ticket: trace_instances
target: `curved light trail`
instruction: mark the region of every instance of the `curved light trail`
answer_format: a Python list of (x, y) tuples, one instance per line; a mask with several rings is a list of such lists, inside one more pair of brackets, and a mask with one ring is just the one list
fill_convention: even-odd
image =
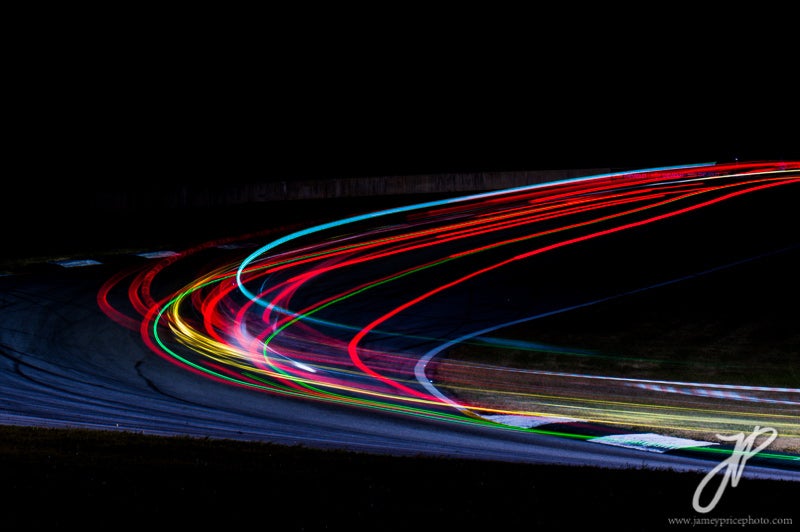
[[(800, 183), (800, 162), (758, 162), (720, 165), (711, 163), (599, 175), (429, 202), (360, 215), (284, 234), (235, 263), (219, 265), (167, 297), (154, 296), (154, 282), (172, 265), (191, 256), (196, 249), (163, 260), (152, 268), (122, 273), (107, 281), (97, 300), (108, 315), (126, 327), (137, 330), (156, 354), (203, 377), (268, 393), (458, 423), (492, 425), (505, 430), (542, 430), (497, 422), (503, 416), (522, 416), (532, 419), (572, 419), (665, 431), (738, 430), (754, 420), (768, 420), (783, 438), (800, 438), (798, 423), (799, 388), (643, 379), (618, 376), (513, 369), (486, 364), (461, 364), (464, 380), (458, 383), (432, 383), (428, 367), (452, 347), (516, 324), (590, 305), (682, 279), (698, 272), (676, 271), (671, 279), (617, 280), (612, 287), (595, 287), (593, 293), (554, 294), (512, 305), (518, 284), (537, 281), (538, 262), (559, 252), (653, 226), (759, 192)], [(480, 394), (490, 399), (479, 404), (466, 403), (443, 390), (470, 386), (468, 375), (482, 373)], [(514, 392), (504, 388), (501, 380), (512, 372), (526, 372), (542, 384)], [(108, 295), (126, 284), (135, 317), (115, 309)], [(526, 396), (528, 409), (508, 409), (490, 398), (512, 393)], [(785, 408), (768, 416), (757, 406), (766, 404)], [(676, 396), (693, 398), (692, 407), (665, 399)], [(737, 408), (721, 409), (718, 398), (734, 399)], [(570, 437), (587, 438), (564, 429), (548, 432)], [(604, 388), (595, 394), (585, 391), (600, 382)]]

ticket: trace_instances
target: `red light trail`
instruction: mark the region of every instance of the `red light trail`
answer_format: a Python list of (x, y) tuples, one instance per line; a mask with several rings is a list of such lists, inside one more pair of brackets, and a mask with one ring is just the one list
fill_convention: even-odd
[[(693, 420), (715, 426), (723, 416), (732, 426), (753, 412), (714, 412), (702, 406), (678, 413), (655, 404), (610, 404), (571, 394), (568, 388), (541, 392), (540, 408), (520, 411), (465, 404), (442, 393), (426, 376), (424, 366), (445, 347), (484, 331), (576, 305), (574, 301), (537, 301), (528, 309), (512, 310), (490, 304), (495, 279), (513, 287), (508, 267), (521, 264), (534, 273), (539, 259), (559, 250), (656, 225), (742, 197), (775, 188), (800, 184), (800, 162), (756, 162), (750, 163), (697, 165), (601, 175), (435, 201), (361, 215), (281, 235), (238, 262), (214, 267), (165, 297), (153, 295), (153, 282), (169, 267), (218, 242), (161, 260), (154, 266), (123, 272), (109, 279), (97, 297), (106, 314), (126, 328), (138, 330), (154, 353), (201, 376), (263, 392), (463, 423), (491, 423), (488, 415), (575, 416), (592, 421), (692, 430)], [(753, 403), (775, 401), (800, 405), (800, 388), (765, 389)], [(780, 414), (769, 420), (783, 438), (800, 438), (796, 417)], [(109, 302), (127, 283), (127, 298), (136, 315), (119, 310)], [(663, 392), (670, 382), (631, 379), (626, 384)], [(705, 383), (675, 383), (683, 394), (708, 395)], [(581, 379), (615, 380), (615, 375), (549, 375), (566, 383)], [(463, 303), (471, 297), (476, 301), (474, 307)], [(738, 395), (747, 404), (748, 393)]]

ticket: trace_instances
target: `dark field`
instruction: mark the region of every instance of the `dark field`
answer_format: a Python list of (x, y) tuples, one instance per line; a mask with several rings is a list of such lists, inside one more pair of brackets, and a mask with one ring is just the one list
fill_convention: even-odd
[[(223, 528), (246, 526), (282, 530), (356, 529), (361, 530), (405, 530), (410, 527), (534, 529), (539, 525), (568, 529), (579, 526), (628, 530), (667, 530), (689, 528), (667, 523), (670, 518), (697, 517), (690, 502), (702, 475), (640, 469), (614, 470), (418, 457), (394, 457), (230, 441), (157, 437), (126, 433), (8, 427), (0, 428), (0, 470), (3, 476), (2, 519), (5, 530), (72, 528), (99, 530), (128, 526)], [(728, 487), (712, 516), (792, 517), (796, 503), (797, 483), (743, 479), (736, 488)]]

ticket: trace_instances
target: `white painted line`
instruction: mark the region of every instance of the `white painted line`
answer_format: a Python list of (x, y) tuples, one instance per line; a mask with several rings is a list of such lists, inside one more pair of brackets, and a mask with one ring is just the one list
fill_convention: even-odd
[(590, 439), (588, 441), (616, 446), (643, 450), (661, 453), (676, 449), (693, 447), (717, 445), (717, 443), (687, 439), (651, 433), (645, 433), (641, 434), (623, 434), (599, 437)]
[(512, 415), (482, 415), (483, 418), (502, 424), (524, 428), (530, 428), (553, 423), (564, 423), (581, 421), (573, 418), (538, 416)]
[(155, 258), (161, 258), (175, 256), (179, 253), (172, 251), (156, 251), (154, 252), (148, 252), (136, 254), (136, 255), (141, 257), (150, 259)]
[(85, 259), (83, 260), (73, 260), (55, 261), (52, 263), (66, 268), (89, 266), (94, 265), (99, 265), (103, 263), (95, 260), (89, 259)]

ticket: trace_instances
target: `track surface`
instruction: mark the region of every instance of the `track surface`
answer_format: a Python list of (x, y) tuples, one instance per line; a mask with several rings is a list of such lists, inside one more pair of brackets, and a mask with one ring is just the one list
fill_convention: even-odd
[[(559, 312), (692, 274), (711, 266), (681, 261), (637, 277), (619, 275), (606, 284), (586, 284), (580, 292), (547, 293), (548, 284), (532, 273), (535, 259), (697, 211), (762, 190), (798, 186), (798, 165), (784, 163), (666, 169), (591, 178), (440, 201), (351, 218), (285, 235), (250, 235), (173, 253), (123, 257), (101, 264), (62, 264), (0, 279), (2, 365), (0, 369), (0, 423), (127, 430), (145, 433), (253, 440), (400, 455), (420, 454), (541, 463), (707, 471), (719, 462), (720, 454), (703, 455), (704, 445), (652, 450), (598, 444), (600, 437), (619, 435), (613, 428), (570, 423), (535, 412), (492, 410), (456, 402), (429, 380), (430, 368), (448, 347), (547, 313)], [(798, 461), (754, 462), (744, 469), (744, 475), (800, 480)], [(546, 294), (538, 299), (520, 296), (534, 292)], [(745, 250), (746, 257), (763, 250)]]

